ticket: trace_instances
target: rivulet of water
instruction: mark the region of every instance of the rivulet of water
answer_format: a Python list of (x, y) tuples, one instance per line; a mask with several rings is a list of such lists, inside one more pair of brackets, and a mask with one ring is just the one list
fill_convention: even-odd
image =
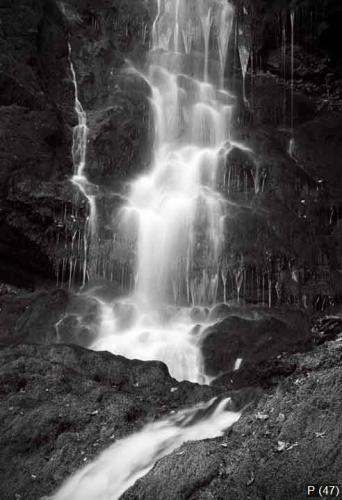
[(84, 257), (83, 268), (83, 286), (87, 279), (88, 264), (89, 244), (95, 236), (97, 223), (96, 202), (96, 198), (93, 192), (93, 187), (89, 182), (85, 174), (86, 163), (87, 143), (88, 135), (87, 116), (79, 99), (78, 85), (74, 66), (72, 60), (71, 46), (69, 42), (69, 58), (70, 68), (74, 89), (75, 102), (74, 107), (78, 119), (78, 123), (73, 130), (72, 157), (73, 158), (74, 172), (71, 180), (73, 183), (87, 199), (89, 207), (89, 217), (86, 223), (86, 227), (84, 233), (84, 249), (83, 253)]

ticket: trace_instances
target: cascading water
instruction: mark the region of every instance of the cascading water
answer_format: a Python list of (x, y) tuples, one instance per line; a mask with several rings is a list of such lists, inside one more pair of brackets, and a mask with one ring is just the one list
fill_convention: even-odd
[[(225, 200), (218, 190), (220, 167), (224, 167), (227, 151), (231, 149), (230, 133), (233, 98), (223, 87), (228, 43), (233, 23), (233, 7), (224, 0), (158, 0), (157, 14), (152, 29), (152, 46), (148, 75), (140, 75), (150, 84), (155, 127), (155, 149), (151, 171), (132, 182), (127, 204), (120, 211), (122, 238), (136, 245), (135, 289), (131, 297), (112, 302), (98, 301), (103, 311), (97, 340), (91, 347), (97, 350), (106, 350), (131, 358), (164, 361), (175, 378), (203, 383), (207, 381), (203, 372), (200, 345), (200, 330), (192, 318), (193, 307), (210, 306), (216, 303), (223, 238), (223, 223), (227, 208)], [(228, 401), (214, 399), (147, 426), (131, 436), (116, 443), (100, 455), (96, 461), (74, 475), (54, 496), (54, 500), (115, 500), (140, 477), (147, 473), (157, 460), (176, 449), (185, 441), (212, 438), (222, 435), (241, 415), (226, 410)], [(86, 118), (76, 93), (76, 109), (80, 123), (74, 134), (76, 172), (72, 180), (82, 189), (87, 182), (85, 175)], [(215, 39), (215, 57), (209, 59), (210, 49)]]
[(106, 450), (92, 463), (72, 476), (50, 500), (116, 500), (141, 477), (150, 471), (156, 461), (179, 447), (186, 441), (213, 438), (221, 436), (225, 430), (238, 420), (241, 414), (226, 411), (228, 400), (218, 401), (214, 399), (208, 402), (197, 405), (189, 410), (184, 410), (166, 419), (146, 425), (141, 431), (116, 443)]
[[(229, 40), (233, 24), (234, 8), (224, 0), (158, 2), (158, 10), (152, 29), (152, 46), (148, 74), (143, 76), (153, 90), (151, 100), (155, 126), (155, 150), (151, 171), (132, 182), (128, 204), (121, 209), (121, 228), (124, 239), (136, 239), (137, 254), (135, 291), (132, 297), (114, 305), (104, 304), (99, 337), (91, 347), (97, 350), (106, 350), (132, 358), (147, 360), (155, 359), (164, 361), (175, 378), (201, 382), (205, 382), (199, 346), (200, 336), (192, 333), (194, 326), (190, 306), (210, 306), (216, 303), (226, 201), (217, 191), (219, 167), (224, 164), (226, 152), (230, 147), (231, 116), (233, 104), (232, 96), (222, 88)], [(131, 310), (130, 321), (124, 325), (120, 317), (121, 310)], [(209, 46), (213, 46), (210, 61), (209, 66)]]
[(72, 61), (71, 52), (71, 46), (69, 42), (68, 46), (69, 50), (69, 56), (70, 68), (74, 89), (75, 103), (74, 108), (78, 119), (78, 123), (73, 130), (73, 135), (72, 154), (74, 169), (74, 173), (71, 179), (73, 183), (87, 199), (89, 207), (89, 215), (86, 223), (86, 227), (84, 233), (84, 243), (83, 282), (84, 286), (87, 276), (88, 268), (88, 264), (87, 260), (89, 252), (88, 244), (94, 239), (96, 232), (96, 224), (97, 220), (96, 207), (96, 196), (92, 193), (93, 187), (89, 182), (85, 174), (88, 131), (87, 122), (87, 116), (79, 99), (78, 88), (75, 69)]
[(240, 59), (242, 74), (242, 83), (243, 99), (244, 102), (248, 107), (249, 103), (246, 94), (246, 79), (249, 62), (251, 54), (251, 37), (247, 26), (245, 26), (244, 19), (248, 12), (244, 6), (242, 19), (238, 31), (238, 50)]

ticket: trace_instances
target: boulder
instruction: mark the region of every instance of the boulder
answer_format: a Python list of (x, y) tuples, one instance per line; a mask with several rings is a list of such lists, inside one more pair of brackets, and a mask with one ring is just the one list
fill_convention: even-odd
[(210, 376), (218, 378), (214, 381), (215, 385), (230, 382), (234, 386), (263, 385), (267, 378), (271, 379), (275, 373), (273, 368), (279, 368), (280, 374), (283, 368), (286, 372), (290, 368), (276, 365), (273, 360), (285, 353), (299, 352), (310, 348), (313, 344), (313, 340), (309, 330), (308, 325), (304, 318), (298, 323), (298, 321), (264, 314), (256, 313), (253, 318), (250, 314), (244, 315), (240, 312), (229, 316), (210, 327), (203, 332), (203, 339), (201, 347), (204, 361), (205, 372)]

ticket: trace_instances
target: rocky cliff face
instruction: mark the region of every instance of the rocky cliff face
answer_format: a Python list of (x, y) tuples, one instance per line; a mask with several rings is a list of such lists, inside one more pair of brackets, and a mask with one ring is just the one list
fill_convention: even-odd
[(54, 1), (16, 1), (12, 2), (2, 2), (0, 7), (1, 15), (0, 38), (1, 50), (0, 63), (1, 111), (0, 128), (1, 140), (0, 153), (1, 159), (0, 266), (1, 280), (27, 286), (43, 280), (53, 279), (54, 275), (51, 257), (54, 241), (53, 234), (63, 205), (71, 202), (73, 194), (66, 180), (72, 168), (70, 151), (71, 145), (71, 127), (74, 122), (73, 109), (73, 93), (69, 78), (66, 22)]
[(2, 280), (16, 285), (30, 287), (47, 280), (67, 279), (66, 269), (69, 265), (76, 233), (82, 233), (88, 210), (86, 201), (70, 182), (73, 171), (71, 154), (72, 130), (78, 120), (74, 111), (74, 89), (70, 67), (68, 40), (70, 44), (80, 88), (80, 98), (88, 114), (90, 131), (87, 173), (98, 195), (99, 203), (103, 209), (103, 228), (107, 222), (106, 217), (112, 214), (114, 199), (105, 195), (108, 190), (122, 192), (124, 183), (138, 170), (143, 169), (148, 162), (149, 108), (147, 100), (149, 90), (134, 74), (120, 74), (126, 58), (144, 56), (144, 44), (148, 39), (148, 16), (143, 3), (132, 8), (127, 2), (98, 2), (95, 10), (90, 3), (81, 2), (29, 1), (20, 2), (2, 2), (0, 39), (1, 45), (0, 83), (1, 93), (1, 202), (0, 271)]
[[(2, 174), (0, 268), (3, 281), (28, 286), (48, 279), (67, 283), (80, 281), (85, 252), (89, 252), (90, 272), (93, 278), (101, 276), (119, 281), (126, 288), (131, 285), (134, 253), (117, 240), (113, 245), (113, 235), (117, 230), (115, 215), (127, 190), (127, 182), (150, 165), (153, 136), (148, 86), (134, 68), (143, 67), (149, 43), (153, 7), (148, 2), (100, 1), (94, 6), (91, 2), (67, 1), (31, 2), (25, 1), (1, 5), (2, 16), (1, 91)], [(235, 120), (235, 138), (251, 148), (250, 153), (235, 149), (230, 153), (220, 188), (232, 201), (226, 225), (226, 246), (223, 258), (219, 294), (228, 300), (237, 298), (237, 286), (240, 282), (239, 299), (249, 303), (291, 303), (313, 310), (328, 305), (341, 294), (340, 179), (337, 159), (341, 153), (337, 58), (328, 62), (324, 44), (334, 31), (329, 22), (325, 37), (317, 36), (309, 44), (305, 21), (305, 11), (295, 27), (294, 75), (292, 95), (290, 78), (291, 60), (289, 9), (277, 2), (267, 8), (261, 2), (248, 5), (244, 12), (237, 1), (240, 25), (244, 28), (251, 53), (251, 64), (246, 82), (248, 105), (241, 100), (241, 76), (237, 54), (231, 49), (231, 83), (239, 99)], [(69, 182), (73, 172), (71, 153), (72, 128), (76, 123), (73, 86), (70, 68), (70, 55), (75, 68), (80, 100), (87, 114), (89, 130), (86, 170), (90, 193), (95, 195), (99, 222), (96, 240), (84, 251), (85, 223), (89, 210), (86, 198)], [(316, 23), (325, 19), (320, 11)], [(285, 38), (282, 46), (282, 32), (285, 28)]]
[[(243, 29), (243, 36), (236, 42), (250, 51), (250, 67), (246, 76), (246, 102), (242, 98), (242, 77), (238, 55), (230, 57), (230, 81), (238, 100), (235, 119), (235, 138), (249, 147), (251, 151), (232, 150), (228, 158), (222, 192), (227, 193), (232, 202), (226, 223), (226, 248), (222, 270), (222, 279), (227, 297), (233, 299), (239, 297), (250, 303), (268, 302), (272, 304), (291, 303), (312, 311), (326, 307), (341, 295), (341, 237), (341, 177), (338, 173), (341, 150), (340, 130), (341, 110), (341, 85), (338, 60), (331, 56), (335, 48), (327, 42), (338, 35), (329, 20), (333, 12), (339, 15), (338, 2), (330, 1), (316, 10), (312, 2), (294, 2), (290, 4), (279, 1), (268, 3), (255, 2), (236, 2), (239, 24)], [(293, 15), (293, 47), (291, 43), (291, 11)]]
[[(95, 241), (90, 242), (89, 255), (89, 274), (91, 278), (103, 277), (116, 280), (121, 274), (120, 250), (113, 245), (113, 234), (116, 230), (115, 215), (127, 190), (127, 184), (137, 174), (147, 168), (150, 162), (152, 141), (150, 108), (149, 101), (150, 89), (135, 69), (143, 66), (149, 45), (150, 16), (144, 2), (132, 3), (118, 0), (114, 2), (103, 1), (96, 3), (71, 1), (61, 3), (61, 8), (68, 23), (70, 35), (71, 55), (74, 64), (81, 102), (87, 115), (87, 122), (89, 131), (85, 174), (90, 184), (88, 188), (96, 197), (96, 206), (98, 221), (98, 229)], [(83, 265), (82, 256), (69, 247), (59, 258), (58, 266), (63, 268), (64, 262), (76, 257), (79, 266)]]

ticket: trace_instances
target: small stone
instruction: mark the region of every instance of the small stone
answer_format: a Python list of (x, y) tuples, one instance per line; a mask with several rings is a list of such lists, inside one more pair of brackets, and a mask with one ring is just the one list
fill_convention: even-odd
[(277, 446), (277, 451), (281, 452), (286, 450), (287, 447), (289, 443), (282, 441), (278, 441)]
[(269, 419), (269, 415), (265, 414), (263, 414), (260, 412), (258, 412), (256, 416), (257, 419), (260, 420), (264, 421)]

